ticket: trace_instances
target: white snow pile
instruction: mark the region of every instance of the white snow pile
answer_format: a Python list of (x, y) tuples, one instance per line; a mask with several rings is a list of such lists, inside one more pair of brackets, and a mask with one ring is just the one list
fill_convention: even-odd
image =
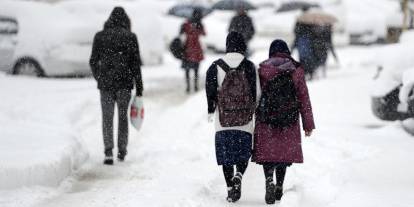
[(414, 49), (414, 32), (409, 31), (402, 34), (400, 41), (400, 43), (391, 45), (382, 46), (378, 47), (375, 51), (367, 61), (366, 64), (375, 64), (383, 67), (383, 70), (380, 74), (379, 78), (375, 82), (372, 92), (372, 96), (382, 96), (386, 94), (392, 90), (399, 85), (403, 83), (403, 77), (404, 71), (414, 68), (414, 55), (412, 52)]
[(86, 1), (82, 0), (72, 0), (56, 4), (57, 9), (61, 9), (80, 19), (85, 22), (90, 30), (95, 32), (101, 30), (110, 13), (115, 6), (120, 6), (124, 7), (129, 17), (130, 17), (132, 30), (137, 34), (140, 45), (140, 50), (144, 63), (150, 65), (162, 63), (162, 55), (165, 49), (165, 44), (162, 38), (162, 31), (160, 13), (161, 10), (156, 2), (130, 1), (117, 1), (109, 0), (105, 1), (97, 0), (90, 0)]
[(123, 6), (126, 10), (131, 20), (133, 32), (137, 34), (140, 45), (141, 55), (145, 64), (150, 65), (162, 63), (162, 56), (165, 50), (165, 44), (162, 37), (162, 31), (159, 14), (159, 7), (147, 2), (143, 4), (137, 1), (131, 2), (107, 1), (103, 2), (94, 0), (84, 1), (77, 0), (60, 2), (53, 4), (38, 2), (3, 0), (0, 3), (0, 14), (13, 17), (17, 19), (19, 25), (18, 40), (15, 56), (32, 56), (40, 62), (48, 57), (49, 53), (59, 46), (73, 44), (86, 46), (87, 52), (73, 54), (73, 50), (70, 50), (70, 54), (60, 51), (65, 59), (74, 59), (82, 62), (87, 63), (90, 53), (94, 34), (103, 28), (104, 23), (107, 19), (115, 6)]
[[(0, 103), (0, 189), (11, 189), (24, 186), (42, 185), (43, 186), (56, 186), (82, 164), (88, 156), (75, 131), (71, 113), (72, 112), (64, 110), (66, 104), (60, 91), (56, 91), (51, 87), (49, 81), (44, 82), (23, 78), (8, 78), (4, 75), (0, 73), (0, 93), (3, 99)], [(53, 101), (47, 98), (51, 94), (57, 98)], [(33, 84), (40, 84), (41, 87), (32, 88)]]

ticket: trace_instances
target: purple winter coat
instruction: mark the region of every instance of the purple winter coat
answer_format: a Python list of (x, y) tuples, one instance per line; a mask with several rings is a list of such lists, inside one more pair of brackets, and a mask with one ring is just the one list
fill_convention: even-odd
[[(303, 157), (301, 143), (300, 123), (298, 119), (297, 123), (287, 128), (282, 129), (278, 128), (272, 128), (268, 125), (263, 123), (256, 123), (254, 135), (254, 144), (252, 161), (259, 163), (270, 162), (303, 163)], [(276, 55), (260, 64), (259, 72), (260, 84), (262, 91), (268, 82), (268, 81), (287, 70), (292, 71), (292, 78), (296, 88), (297, 93), (297, 97), (300, 103), (300, 116), (302, 120), (303, 130), (309, 131), (315, 128), (312, 111), (311, 103), (309, 97), (307, 86), (305, 81), (303, 68), (289, 56), (285, 54), (276, 54)]]

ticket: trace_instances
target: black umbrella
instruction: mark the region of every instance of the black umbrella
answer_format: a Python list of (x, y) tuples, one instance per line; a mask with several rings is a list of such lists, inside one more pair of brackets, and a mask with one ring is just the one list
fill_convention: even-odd
[(257, 8), (254, 5), (247, 1), (243, 0), (222, 0), (214, 4), (212, 8), (216, 10), (238, 10), (242, 9), (247, 10), (253, 10)]
[(212, 11), (212, 9), (204, 7), (204, 6), (197, 4), (179, 4), (169, 9), (168, 14), (174, 16), (187, 18), (191, 18), (195, 9), (200, 9), (202, 12), (203, 17), (211, 13)]
[(308, 8), (320, 8), (320, 5), (315, 3), (311, 3), (303, 1), (291, 1), (283, 3), (279, 8), (278, 8), (276, 12), (287, 12), (296, 10), (300, 10)]

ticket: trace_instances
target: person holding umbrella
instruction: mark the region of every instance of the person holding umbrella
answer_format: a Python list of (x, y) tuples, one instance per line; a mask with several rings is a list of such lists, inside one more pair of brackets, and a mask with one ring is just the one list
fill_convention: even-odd
[(184, 45), (185, 48), (184, 55), (182, 62), (182, 67), (185, 71), (186, 81), (186, 92), (190, 94), (190, 71), (193, 70), (194, 74), (194, 90), (198, 92), (198, 73), (200, 62), (204, 59), (203, 50), (199, 39), (201, 35), (206, 35), (203, 25), (201, 21), (203, 16), (203, 11), (199, 8), (195, 8), (192, 13), (192, 17), (187, 20), (181, 27), (180, 34), (186, 37)]
[(317, 64), (318, 67), (321, 67), (323, 73), (323, 77), (326, 77), (326, 67), (328, 56), (328, 52), (331, 52), (337, 64), (339, 61), (337, 54), (336, 54), (334, 45), (332, 39), (332, 34), (333, 32), (332, 25), (326, 24), (328, 25), (320, 25), (322, 26), (315, 25), (313, 28), (313, 33), (315, 36), (313, 46), (314, 51)]
[[(228, 32), (236, 32), (242, 34), (245, 40), (247, 46), (248, 46), (255, 33), (255, 28), (253, 24), (252, 17), (248, 16), (247, 11), (244, 7), (240, 6), (237, 11), (237, 13), (231, 20), (228, 30)], [(248, 53), (250, 49), (246, 48), (246, 53)]]
[(331, 51), (336, 61), (339, 62), (332, 41), (332, 26), (337, 20), (336, 18), (328, 14), (326, 14), (320, 11), (309, 11), (308, 7), (303, 8), (303, 14), (299, 17), (295, 26), (295, 39), (291, 48), (291, 50), (298, 49), (300, 61), (304, 68), (306, 74), (308, 75), (309, 79), (313, 79), (315, 72), (321, 66), (325, 77), (326, 75), (326, 64), (329, 50)]
[[(237, 11), (236, 15), (232, 18), (227, 32), (237, 32), (243, 36), (247, 46), (249, 42), (253, 37), (255, 33), (255, 29), (252, 18), (246, 14), (248, 10), (254, 10), (257, 8), (253, 4), (248, 1), (242, 0), (222, 0), (215, 3), (211, 8), (215, 10), (220, 10)], [(248, 51), (248, 46), (245, 52), (247, 56), (249, 56)]]

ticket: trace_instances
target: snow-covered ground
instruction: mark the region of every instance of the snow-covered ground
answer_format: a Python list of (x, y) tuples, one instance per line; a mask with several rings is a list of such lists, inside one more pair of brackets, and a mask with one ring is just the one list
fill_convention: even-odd
[(0, 189), (5, 189), (19, 187), (26, 185), (40, 185), (57, 186), (86, 160), (88, 154), (79, 136), (78, 123), (79, 115), (78, 111), (83, 110), (77, 98), (76, 90), (80, 88), (66, 81), (54, 80), (46, 80), (10, 77), (0, 73), (0, 88), (2, 100), (0, 104), (0, 149), (1, 153), (0, 168)]
[[(125, 163), (117, 163), (113, 166), (103, 166), (103, 144), (101, 132), (101, 112), (98, 92), (94, 79), (43, 79), (9, 76), (0, 72), (0, 207), (10, 207), (77, 206), (81, 207), (124, 206), (164, 206), (168, 207), (219, 206), (264, 206), (264, 176), (260, 166), (251, 162), (243, 181), (243, 196), (237, 204), (229, 204), (225, 201), (226, 189), (221, 169), (216, 165), (214, 147), (214, 126), (207, 123), (207, 113), (205, 95), (203, 91), (189, 95), (184, 94), (184, 75), (179, 63), (168, 54), (164, 54), (164, 64), (160, 66), (143, 67), (145, 93), (146, 118), (142, 131), (136, 132), (131, 126), (129, 153)], [(287, 207), (368, 207), (387, 206), (414, 207), (414, 138), (405, 132), (399, 122), (384, 122), (375, 118), (371, 111), (372, 79), (379, 64), (390, 70), (414, 68), (412, 52), (414, 32), (403, 36), (401, 44), (387, 46), (339, 48), (338, 52), (341, 64), (329, 64), (328, 78), (309, 83), (317, 129), (312, 137), (303, 140), (305, 164), (295, 165), (288, 169), (283, 200), (278, 206)], [(270, 38), (256, 38), (252, 46), (257, 51), (252, 58), (256, 64), (265, 59)], [(162, 17), (164, 32), (174, 36), (181, 19)], [(214, 28), (215, 25), (224, 26), (218, 18), (205, 22), (214, 34), (224, 28)], [(207, 54), (207, 59), (201, 64), (202, 80), (208, 66), (217, 56)], [(213, 36), (214, 41), (221, 42), (221, 36)]]
[[(213, 126), (207, 123), (205, 94), (201, 92), (188, 96), (184, 92), (183, 72), (179, 69), (179, 63), (166, 54), (166, 66), (145, 68), (143, 72), (145, 87), (146, 120), (142, 131), (138, 133), (131, 128), (129, 154), (125, 163), (118, 163), (110, 167), (102, 165), (102, 147), (99, 96), (92, 79), (41, 79), (19, 78), (1, 75), (0, 90), (2, 96), (1, 109), (1, 144), (0, 157), (4, 158), (0, 166), (0, 178), (11, 182), (34, 179), (32, 171), (22, 169), (20, 179), (17, 172), (4, 176), (5, 169), (10, 166), (29, 166), (40, 160), (44, 165), (38, 169), (44, 170), (46, 184), (36, 179), (37, 183), (25, 182), (23, 187), (10, 189), (1, 182), (0, 206), (186, 206), (226, 206), (224, 180), (220, 169), (215, 163)], [(315, 81), (309, 84), (317, 126), (314, 136), (303, 140), (305, 164), (289, 167), (285, 187), (285, 195), (279, 206), (307, 206), (311, 207), (328, 206), (414, 206), (414, 167), (409, 164), (414, 162), (414, 138), (403, 131), (398, 123), (387, 123), (379, 121), (370, 113), (370, 82), (377, 66), (364, 64), (354, 55), (374, 52), (365, 48), (347, 48), (339, 51), (343, 66), (337, 68), (332, 66), (327, 79)], [(90, 156), (82, 167), (63, 180), (57, 188), (52, 180), (57, 181), (47, 169), (61, 170), (48, 163), (56, 163), (65, 151), (59, 149), (49, 150), (51, 146), (69, 149), (75, 145), (75, 152), (83, 152), (82, 146)], [(251, 163), (244, 178), (242, 199), (235, 206), (264, 206), (264, 180), (260, 166)], [(266, 51), (260, 51), (253, 58), (256, 63), (266, 57)], [(202, 66), (203, 72), (215, 57), (209, 57)], [(66, 139), (78, 140), (74, 145)], [(37, 150), (42, 151), (47, 154), (37, 154)], [(25, 150), (32, 147), (33, 151)]]

